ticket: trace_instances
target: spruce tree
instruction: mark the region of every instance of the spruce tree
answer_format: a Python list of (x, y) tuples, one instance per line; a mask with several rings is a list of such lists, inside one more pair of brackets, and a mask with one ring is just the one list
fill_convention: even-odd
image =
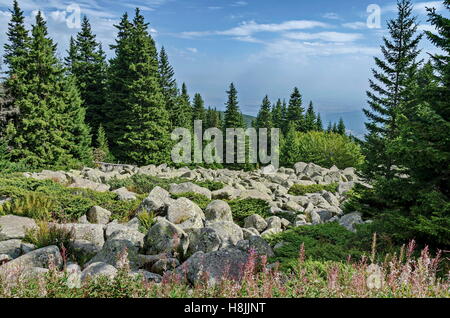
[(418, 48), (422, 35), (416, 36), (417, 25), (416, 18), (412, 16), (413, 7), (410, 0), (397, 0), (398, 13), (396, 18), (387, 22), (390, 38), (383, 37), (384, 44), (381, 49), (385, 60), (375, 57), (375, 63), (378, 69), (372, 69), (374, 80), (369, 80), (371, 90), (367, 92), (369, 108), (363, 110), (369, 121), (366, 124), (368, 132), (366, 136), (365, 150), (366, 160), (365, 174), (369, 177), (376, 175), (392, 176), (391, 166), (395, 164), (394, 160), (386, 151), (385, 142), (393, 139), (398, 136), (397, 118), (400, 106), (408, 97), (408, 83), (417, 70), (418, 65), (417, 58), (420, 52)]
[(204, 122), (206, 121), (206, 114), (204, 104), (204, 102), (201, 95), (198, 93), (197, 92), (194, 96), (193, 103), (193, 120), (200, 120)]
[(48, 36), (46, 24), (40, 12), (36, 16), (36, 21), (33, 27), (29, 51), (25, 59), (26, 69), (20, 76), (22, 82), (23, 90), (18, 96), (13, 96), (20, 110), (20, 115), (17, 121), (11, 143), (12, 147), (11, 156), (13, 160), (21, 161), (36, 167), (51, 165), (61, 165), (67, 166), (73, 164), (78, 160), (88, 164), (92, 159), (92, 151), (90, 147), (91, 142), (88, 128), (84, 122), (85, 111), (81, 105), (81, 99), (73, 78), (65, 76), (64, 68), (56, 57), (56, 46)]
[(322, 118), (321, 120), (321, 116), (318, 112), (316, 120), (316, 131), (322, 132), (324, 130), (323, 125)]
[(148, 30), (148, 24), (137, 8), (135, 14), (126, 47), (128, 55), (128, 63), (126, 67), (130, 77), (122, 79), (126, 81), (127, 94), (123, 111), (124, 117), (124, 133), (118, 137), (117, 150), (118, 158), (126, 162), (140, 165), (155, 164), (160, 164), (168, 161), (171, 147), (169, 114), (168, 114), (159, 81), (158, 62), (158, 56), (154, 41)]
[(306, 112), (305, 119), (305, 129), (307, 132), (311, 131), (315, 131), (317, 127), (316, 122), (316, 116), (314, 110), (312, 101), (311, 101), (308, 108)]
[(267, 128), (268, 130), (268, 134), (270, 134), (271, 127), (272, 129), (273, 127), (273, 122), (271, 110), (271, 104), (268, 96), (266, 95), (263, 100), (261, 105), (260, 110), (255, 121), (255, 125), (254, 127), (258, 129), (261, 128)]
[(193, 127), (192, 117), (193, 119), (192, 107), (190, 101), (190, 97), (188, 93), (186, 84), (184, 82), (182, 85), (181, 94), (177, 97), (177, 102), (173, 111), (172, 124), (173, 127), (180, 127), (190, 129)]
[(340, 118), (337, 126), (337, 130), (336, 132), (341, 135), (346, 135), (346, 127), (344, 122), (342, 118)]
[(8, 67), (6, 74), (10, 77), (26, 67), (26, 59), (28, 54), (30, 39), (28, 31), (25, 26), (25, 17), (23, 12), (20, 8), (17, 0), (13, 0), (13, 8), (11, 11), (11, 18), (8, 24), (8, 30), (6, 34), (8, 40), (4, 47), (4, 62)]
[(7, 41), (4, 46), (4, 62), (8, 69), (6, 73), (7, 78), (3, 85), (2, 89), (4, 96), (1, 101), (0, 118), (4, 122), (1, 126), (5, 127), (6, 123), (17, 118), (17, 114), (19, 111), (15, 99), (22, 97), (24, 86), (21, 78), (26, 70), (27, 67), (26, 62), (29, 50), (30, 38), (28, 31), (25, 26), (25, 19), (23, 11), (21, 10), (17, 1), (13, 1), (13, 8), (11, 11), (11, 18), (8, 25), (7, 36)]
[(220, 112), (215, 109), (213, 109), (210, 107), (209, 107), (206, 113), (206, 129), (210, 128), (214, 128), (223, 129), (223, 126), (221, 117)]
[(276, 128), (283, 129), (284, 125), (283, 106), (281, 99), (278, 99), (276, 103), (273, 107), (272, 109), (272, 113), (273, 127)]
[(71, 73), (75, 78), (83, 101), (83, 105), (86, 110), (86, 121), (94, 133), (96, 133), (100, 124), (105, 122), (105, 112), (107, 75), (107, 68), (106, 57), (100, 43), (97, 42), (96, 37), (92, 32), (92, 29), (88, 18), (84, 15), (81, 26), (81, 30), (77, 35), (76, 39), (71, 39), (68, 57), (65, 62)]
[(173, 123), (176, 122), (176, 118), (178, 115), (176, 112), (176, 105), (178, 102), (178, 90), (177, 85), (175, 77), (174, 79), (175, 74), (172, 66), (170, 65), (169, 58), (164, 47), (162, 47), (160, 51), (159, 58), (159, 67), (160, 85), (166, 104), (166, 108), (169, 113), (171, 122)]
[(246, 128), (245, 122), (239, 108), (237, 96), (237, 91), (233, 83), (231, 83), (228, 91), (227, 92), (228, 96), (228, 100), (226, 104), (226, 109), (224, 119), (224, 128)]
[(287, 121), (290, 122), (294, 123), (294, 126), (296, 130), (300, 132), (305, 132), (304, 109), (302, 106), (302, 97), (297, 87), (295, 87), (289, 101), (289, 104), (287, 108), (287, 112), (286, 117), (287, 117)]
[(118, 143), (119, 138), (125, 134), (125, 126), (128, 122), (129, 106), (128, 100), (131, 93), (129, 82), (132, 77), (132, 73), (129, 66), (132, 64), (131, 51), (131, 37), (133, 26), (126, 12), (122, 17), (120, 23), (114, 26), (118, 29), (118, 32), (115, 45), (111, 45), (111, 49), (115, 52), (115, 56), (110, 61), (110, 65), (108, 75), (108, 79), (107, 101), (105, 107), (106, 124), (104, 126), (109, 142), (111, 152), (115, 157), (120, 158)]

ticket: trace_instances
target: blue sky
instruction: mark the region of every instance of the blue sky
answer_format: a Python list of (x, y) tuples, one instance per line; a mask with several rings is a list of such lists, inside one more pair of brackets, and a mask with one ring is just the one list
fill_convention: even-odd
[[(50, 35), (57, 41), (60, 55), (64, 56), (70, 37), (78, 31), (67, 24), (65, 20), (73, 14), (67, 7), (75, 3), (90, 18), (94, 31), (106, 49), (115, 39), (115, 25), (126, 10), (132, 14), (135, 7), (140, 7), (148, 21), (158, 47), (165, 46), (179, 82), (186, 81), (191, 95), (199, 91), (205, 99), (206, 105), (224, 109), (225, 91), (232, 80), (238, 88), (241, 108), (244, 113), (255, 115), (265, 93), (274, 101), (278, 98), (288, 98), (294, 86), (299, 86), (306, 104), (311, 99), (327, 121), (342, 115), (350, 128), (357, 136), (363, 132), (360, 113), (365, 104), (365, 93), (373, 64), (373, 56), (378, 55), (382, 37), (386, 33), (385, 20), (395, 15), (395, 0), (317, 0), (313, 1), (299, 0), (138, 0), (123, 2), (108, 0), (86, 0), (76, 1), (54, 0), (18, 0), (27, 17), (27, 22), (31, 23), (34, 12), (42, 9), (48, 22)], [(441, 1), (415, 2), (421, 30), (430, 29), (426, 22), (425, 7), (436, 7), (442, 9)], [(381, 9), (381, 28), (369, 29), (366, 22), (368, 17), (367, 8), (370, 4), (377, 4)], [(9, 19), (8, 9), (11, 5), (12, 0), (0, 0), (1, 47), (5, 41), (5, 27)], [(434, 48), (424, 39), (422, 46), (425, 52), (433, 52)]]

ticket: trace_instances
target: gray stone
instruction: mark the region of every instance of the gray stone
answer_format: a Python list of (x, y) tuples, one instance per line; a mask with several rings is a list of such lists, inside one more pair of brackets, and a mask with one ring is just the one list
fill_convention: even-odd
[(339, 200), (336, 197), (336, 196), (329, 192), (325, 192), (322, 196), (331, 206), (339, 206), (340, 204)]
[(193, 193), (199, 194), (203, 195), (209, 199), (213, 198), (212, 197), (211, 191), (209, 189), (201, 187), (195, 184), (190, 182), (185, 182), (187, 183), (176, 184), (172, 184), (171, 183), (169, 192), (172, 194)]
[(243, 231), (239, 226), (232, 222), (221, 221), (219, 222), (207, 223), (206, 227), (214, 230), (221, 239), (221, 243), (220, 248), (224, 248), (236, 245), (239, 241), (243, 239)]
[(67, 281), (66, 283), (69, 288), (81, 288), (81, 274), (82, 272), (80, 266), (77, 264), (71, 263), (73, 264), (68, 264), (65, 270), (68, 276), (67, 277)]
[(227, 202), (219, 200), (215, 200), (208, 205), (205, 210), (205, 215), (206, 221), (228, 221), (232, 222), (233, 221), (232, 212), (230, 207)]
[(100, 262), (95, 263), (91, 264), (82, 271), (81, 276), (81, 281), (84, 282), (89, 279), (94, 280), (99, 277), (108, 277), (109, 279), (113, 279), (117, 274), (117, 269), (114, 267), (108, 264)]
[(138, 210), (140, 212), (144, 211), (151, 212), (161, 213), (162, 214), (166, 212), (167, 208), (174, 200), (170, 196), (169, 192), (162, 188), (158, 186), (153, 188), (148, 197), (144, 199), (140, 206)]
[(362, 214), (358, 212), (354, 212), (345, 215), (340, 218), (339, 223), (340, 225), (344, 227), (348, 230), (354, 232), (356, 232), (355, 224), (356, 225), (364, 223), (362, 219)]
[(214, 229), (210, 228), (204, 228), (200, 229), (189, 231), (189, 242), (190, 242), (188, 250), (188, 256), (195, 254), (197, 252), (201, 251), (206, 253), (218, 250), (222, 244), (222, 240), (218, 233)]
[(99, 192), (108, 192), (110, 188), (110, 186), (105, 184), (99, 183), (85, 179), (77, 177), (74, 177), (74, 181), (70, 186), (69, 184), (69, 188), (77, 188), (88, 189)]
[(272, 216), (266, 219), (267, 225), (268, 223), (267, 229), (281, 229), (282, 227), (282, 223), (280, 218), (276, 216)]
[(250, 228), (252, 227), (248, 228), (244, 228), (242, 229), (243, 233), (244, 240), (246, 240), (253, 236), (260, 236), (260, 235), (259, 231), (254, 228)]
[(103, 208), (98, 206), (94, 206), (88, 211), (87, 216), (88, 221), (95, 224), (108, 224), (112, 213), (109, 211)]
[(130, 229), (126, 231), (116, 231), (107, 239), (100, 252), (91, 259), (88, 264), (100, 262), (109, 264), (117, 268), (122, 267), (124, 260), (120, 257), (125, 257), (125, 252), (130, 268), (137, 268), (139, 265), (139, 260), (138, 256), (140, 248), (143, 248), (145, 235), (137, 231), (136, 231)]
[(29, 218), (12, 215), (0, 216), (0, 241), (15, 239), (21, 239), (25, 237), (26, 231), (27, 229), (36, 228), (36, 223), (33, 219)]
[(165, 259), (161, 259), (156, 262), (151, 268), (151, 272), (162, 275), (167, 271), (171, 271), (179, 266), (180, 264), (178, 260), (174, 258), (169, 258)]
[(303, 172), (307, 165), (308, 164), (303, 162), (299, 162), (295, 164), (294, 167), (296, 174), (299, 174)]
[(242, 279), (244, 266), (248, 258), (248, 254), (241, 250), (233, 248), (228, 248), (208, 253), (198, 252), (193, 255), (184, 263), (176, 269), (176, 273), (182, 277), (186, 277), (191, 284), (205, 283), (209, 286), (213, 286), (220, 282), (224, 277), (238, 281)]
[(146, 235), (144, 247), (146, 254), (153, 255), (163, 253), (174, 253), (182, 257), (186, 255), (189, 244), (189, 240), (188, 236), (181, 228), (165, 219), (160, 218), (149, 230), (148, 234)]
[(88, 241), (92, 243), (97, 246), (102, 247), (104, 243), (104, 225), (94, 224), (75, 224), (69, 223), (67, 224), (55, 224), (56, 227), (65, 229), (69, 231), (73, 231), (75, 241), (76, 240), (83, 240)]
[(117, 194), (118, 196), (118, 200), (123, 201), (136, 200), (137, 198), (136, 196), (137, 194), (128, 190), (127, 188), (123, 187), (112, 191), (112, 192)]
[(36, 267), (47, 268), (51, 265), (53, 265), (58, 268), (59, 268), (63, 265), (63, 261), (60, 253), (58, 247), (54, 246), (50, 246), (35, 250), (29, 253), (19, 257), (5, 264), (0, 267), (0, 273), (4, 273), (12, 270), (19, 269), (24, 269)]
[(262, 234), (261, 232), (261, 237), (269, 236), (281, 233), (282, 231), (282, 229), (280, 228), (272, 228), (265, 230)]
[(193, 202), (186, 198), (182, 197), (178, 199), (173, 203), (169, 207), (167, 213), (167, 219), (172, 223), (179, 226), (183, 230), (203, 228), (203, 223), (205, 216), (202, 210)]
[(254, 214), (244, 219), (244, 228), (253, 228), (260, 232), (264, 231), (267, 228), (268, 224), (260, 215), (256, 214)]
[(161, 283), (163, 278), (162, 276), (145, 270), (140, 269), (142, 270), (133, 271), (132, 270), (131, 275), (136, 276), (141, 276), (146, 282)]
[(22, 254), (22, 241), (17, 239), (12, 239), (14, 240), (0, 241), (0, 254), (4, 254), (8, 255), (13, 259), (14, 259), (18, 257)]
[(257, 255), (262, 256), (272, 257), (275, 255), (272, 249), (268, 243), (262, 238), (259, 236), (251, 236), (251, 237), (245, 240), (239, 241), (236, 247), (246, 252), (254, 251)]

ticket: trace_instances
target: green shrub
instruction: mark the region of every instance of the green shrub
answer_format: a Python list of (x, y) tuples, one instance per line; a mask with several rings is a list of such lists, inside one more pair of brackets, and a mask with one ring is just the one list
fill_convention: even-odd
[(318, 184), (310, 185), (302, 185), (296, 184), (292, 186), (289, 190), (289, 194), (297, 196), (301, 196), (310, 193), (315, 193), (320, 192), (323, 190), (334, 193), (337, 192), (338, 186), (337, 182), (332, 184), (322, 185)]
[(349, 255), (355, 259), (359, 259), (364, 253), (357, 244), (357, 235), (347, 230), (336, 223), (328, 223), (324, 225), (296, 227), (267, 238), (272, 245), (283, 242), (283, 246), (275, 250), (275, 256), (271, 261), (278, 261), (284, 270), (290, 270), (295, 269), (299, 257), (301, 245), (304, 244), (305, 254), (306, 259), (326, 261), (346, 261)]
[(317, 132), (310, 132), (306, 133), (297, 133), (295, 139), (288, 142), (289, 149), (284, 148), (281, 158), (281, 162), (286, 166), (292, 166), (297, 162), (311, 162), (324, 167), (329, 168), (334, 165), (341, 169), (349, 167), (360, 167), (364, 161), (364, 157), (362, 154), (360, 145), (351, 140), (349, 137), (333, 133)]
[[(123, 222), (128, 221), (137, 209), (145, 195), (139, 195), (137, 200), (129, 201), (121, 201), (117, 200), (117, 194), (109, 192), (97, 192), (92, 190), (86, 189), (67, 188), (51, 180), (36, 180), (18, 175), (12, 175), (8, 177), (0, 177), (0, 196), (4, 196), (12, 198), (14, 202), (25, 202), (26, 198), (35, 196), (47, 198), (49, 202), (52, 202), (52, 216), (54, 220), (65, 222), (70, 222), (76, 220), (81, 216), (85, 214), (94, 206), (100, 206), (112, 212), (112, 219)], [(37, 202), (36, 209), (40, 211), (42, 205), (39, 200), (36, 202), (32, 201), (33, 205)]]
[(211, 201), (210, 199), (209, 199), (205, 196), (201, 194), (190, 192), (186, 193), (174, 194), (172, 194), (172, 198), (177, 199), (183, 197), (188, 199), (192, 201), (198, 205), (202, 210), (206, 208)]
[(12, 214), (20, 216), (32, 218), (38, 220), (49, 220), (56, 205), (52, 198), (41, 193), (26, 193), (23, 197), (17, 198), (7, 202), (0, 206), (0, 214)]
[(254, 214), (258, 214), (264, 218), (271, 216), (269, 212), (270, 207), (266, 201), (259, 199), (248, 198), (248, 199), (233, 200), (228, 202), (231, 208), (234, 222), (243, 227), (244, 219)]
[(137, 217), (140, 223), (139, 230), (141, 232), (145, 234), (147, 234), (149, 229), (155, 224), (155, 220), (154, 218), (155, 216), (153, 212), (149, 212), (145, 211), (146, 212), (141, 212), (137, 214)]
[(74, 238), (74, 233), (72, 229), (68, 229), (55, 226), (57, 225), (50, 225), (46, 222), (42, 221), (37, 223), (37, 228), (32, 228), (26, 231), (24, 241), (30, 243), (34, 245), (38, 248), (41, 248), (54, 245), (60, 248), (63, 247), (69, 249)]
[(193, 183), (205, 188), (209, 189), (210, 191), (214, 191), (223, 189), (224, 188), (224, 184), (220, 182), (214, 181), (194, 181)]

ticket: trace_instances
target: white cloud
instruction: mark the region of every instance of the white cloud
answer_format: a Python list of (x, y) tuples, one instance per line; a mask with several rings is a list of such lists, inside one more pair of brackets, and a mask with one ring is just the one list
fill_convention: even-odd
[(362, 34), (354, 33), (327, 32), (312, 33), (296, 32), (294, 33), (288, 33), (284, 34), (284, 37), (295, 40), (320, 40), (330, 42), (353, 42), (363, 38)]
[(326, 13), (322, 16), (327, 19), (338, 20), (340, 19), (340, 17), (337, 13), (332, 12)]
[(192, 53), (198, 53), (198, 49), (196, 48), (187, 48), (186, 50)]
[(223, 9), (223, 7), (217, 6), (209, 6), (208, 9), (211, 10), (219, 10)]
[(212, 35), (226, 35), (230, 36), (241, 37), (250, 36), (256, 33), (263, 32), (278, 32), (303, 29), (322, 28), (328, 27), (329, 25), (325, 23), (317, 21), (303, 20), (294, 20), (292, 21), (288, 21), (277, 24), (260, 24), (254, 21), (243, 22), (238, 26), (227, 30), (221, 31), (209, 31), (189, 32), (185, 32), (181, 33), (182, 36), (187, 37), (196, 37)]
[[(425, 15), (427, 12), (426, 8), (436, 8), (437, 12), (445, 9), (444, 5), (442, 1), (426, 1), (424, 2), (419, 2), (413, 3), (414, 11), (418, 12), (417, 13)], [(382, 8), (382, 12), (397, 12), (397, 6), (396, 4), (392, 4), (386, 6)]]
[(64, 11), (57, 10), (50, 13), (50, 17), (55, 21), (58, 22), (65, 22), (66, 20), (66, 12)]
[(240, 7), (248, 5), (249, 4), (245, 1), (236, 1), (238, 2), (235, 2), (231, 5), (235, 7)]
[(348, 23), (344, 23), (341, 25), (345, 28), (347, 28), (357, 30), (363, 29), (367, 28), (367, 23), (365, 22), (352, 22)]

